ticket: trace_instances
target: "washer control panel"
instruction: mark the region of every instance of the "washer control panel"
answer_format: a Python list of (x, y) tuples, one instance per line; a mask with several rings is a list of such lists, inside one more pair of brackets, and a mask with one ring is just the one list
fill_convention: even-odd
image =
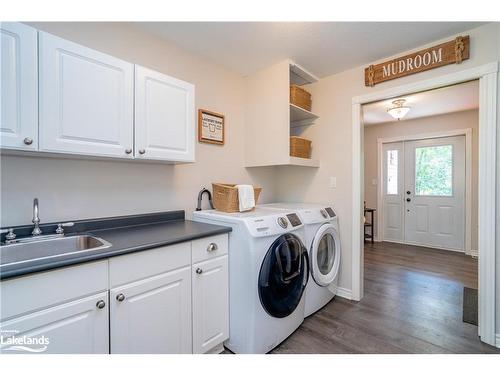
[(288, 214), (286, 215), (292, 226), (295, 227), (301, 225), (302, 223), (300, 219), (297, 214), (293, 213), (292, 214)]
[(284, 217), (278, 217), (277, 221), (280, 226), (285, 229), (288, 227), (288, 222), (286, 218)]

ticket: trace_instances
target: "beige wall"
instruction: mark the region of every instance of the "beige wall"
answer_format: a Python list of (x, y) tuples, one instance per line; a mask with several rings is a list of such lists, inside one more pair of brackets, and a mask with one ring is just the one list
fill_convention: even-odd
[[(478, 189), (477, 191), (478, 171), (478, 135), (479, 115), (478, 110), (470, 110), (422, 118), (397, 121), (367, 126), (365, 126), (364, 133), (364, 153), (365, 169), (364, 173), (365, 185), (365, 200), (368, 207), (377, 208), (377, 185), (372, 185), (372, 180), (378, 180), (378, 139), (421, 134), (443, 131), (458, 130), (472, 128), (472, 186), (471, 233), (472, 249), (477, 251)], [(378, 185), (382, 181), (377, 181)]]
[(165, 210), (185, 209), (188, 214), (195, 208), (197, 194), (202, 186), (210, 186), (212, 181), (243, 183), (253, 183), (263, 187), (262, 202), (274, 200), (274, 181), (272, 168), (248, 170), (244, 169), (244, 81), (241, 76), (190, 54), (173, 45), (152, 36), (128, 24), (92, 23), (39, 23), (31, 25), (37, 28), (134, 63), (142, 65), (190, 82), (196, 85), (196, 108), (204, 108), (225, 114), (227, 127), (225, 147), (196, 143), (196, 164), (168, 165), (126, 162), (59, 159), (36, 157), (1, 156), (1, 226), (24, 224), (31, 222), (32, 214), (32, 200), (36, 195), (40, 199), (41, 221), (51, 221), (131, 214)]
[[(364, 85), (364, 66), (359, 67), (327, 77), (308, 87), (312, 95), (313, 103), (312, 110), (321, 117), (314, 124), (304, 131), (303, 135), (313, 140), (313, 157), (320, 159), (320, 168), (313, 170), (308, 168), (296, 169), (280, 168), (278, 172), (277, 196), (282, 200), (293, 201), (331, 202), (340, 215), (340, 233), (342, 244), (342, 263), (339, 283), (341, 287), (351, 289), (352, 281), (351, 243), (352, 235), (352, 144), (352, 97), (380, 91), (389, 88), (427, 79), (500, 60), (500, 23), (492, 23), (461, 33), (470, 35), (471, 48), (470, 59), (460, 64), (454, 64), (383, 83), (371, 88)], [(497, 331), (500, 330), (500, 277), (497, 281)], [(328, 180), (329, 176), (337, 176), (337, 189), (329, 189)], [(497, 236), (497, 270), (500, 275), (500, 236)], [(432, 41), (424, 46), (419, 46), (415, 51), (435, 44), (441, 41)], [(497, 215), (500, 219), (500, 204), (497, 204)], [(500, 234), (500, 220), (497, 220), (498, 232)], [(500, 195), (500, 183), (497, 183), (499, 197)], [(451, 36), (442, 40), (447, 41), (455, 36)], [(497, 155), (500, 166), (500, 151)], [(497, 99), (500, 103), (500, 94)], [(402, 50), (400, 55), (406, 53)]]

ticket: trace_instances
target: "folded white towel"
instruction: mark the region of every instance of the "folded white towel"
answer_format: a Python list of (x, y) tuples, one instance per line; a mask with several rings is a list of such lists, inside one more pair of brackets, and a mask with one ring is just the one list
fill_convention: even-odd
[(237, 185), (238, 192), (239, 206), (239, 211), (241, 212), (250, 210), (254, 208), (255, 207), (254, 190), (253, 186), (251, 185)]

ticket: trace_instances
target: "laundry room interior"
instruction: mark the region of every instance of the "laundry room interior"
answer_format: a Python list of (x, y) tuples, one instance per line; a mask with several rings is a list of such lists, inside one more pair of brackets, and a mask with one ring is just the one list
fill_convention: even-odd
[[(276, 354), (277, 361), (296, 354), (352, 355), (363, 354), (491, 354), (500, 359), (500, 204), (499, 99), (500, 21), (476, 18), (443, 21), (325, 20), (242, 21), (240, 17), (148, 21), (148, 17), (116, 19), (22, 17), (22, 12), (0, 22), (1, 47), (0, 206), (0, 359), (22, 367), (18, 358), (40, 358), (47, 354), (69, 354), (80, 363), (87, 358), (132, 358), (137, 366), (150, 356), (134, 355), (216, 354), (219, 362), (245, 354)], [(154, 356), (153, 363), (175, 358)]]

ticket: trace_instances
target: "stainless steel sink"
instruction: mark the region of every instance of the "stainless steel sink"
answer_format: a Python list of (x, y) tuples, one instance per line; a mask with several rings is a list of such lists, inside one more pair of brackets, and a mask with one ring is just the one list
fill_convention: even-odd
[(0, 246), (0, 266), (4, 266), (28, 262), (43, 259), (47, 259), (63, 257), (85, 252), (91, 252), (107, 248), (112, 245), (103, 239), (86, 234), (81, 235), (67, 236), (47, 236), (47, 238), (37, 237), (31, 238), (26, 241), (21, 240), (20, 242)]

